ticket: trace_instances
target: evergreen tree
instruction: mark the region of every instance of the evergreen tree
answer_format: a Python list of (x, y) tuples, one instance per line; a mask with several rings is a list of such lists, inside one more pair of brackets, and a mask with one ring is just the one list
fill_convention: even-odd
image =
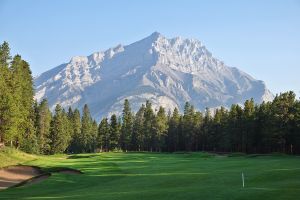
[(244, 109), (242, 119), (242, 143), (242, 151), (248, 153), (253, 152), (254, 146), (254, 141), (255, 119), (255, 109), (254, 100), (252, 99), (250, 100), (246, 100), (244, 104)]
[(11, 58), (10, 55), (10, 50), (7, 42), (4, 42), (0, 47), (0, 143), (7, 143), (7, 141), (11, 140), (10, 135), (9, 137), (9, 132), (11, 120), (11, 108), (13, 99), (12, 95), (11, 84), (10, 78), (11, 80), (11, 74), (9, 70), (9, 63)]
[(80, 142), (81, 152), (90, 152), (92, 151), (91, 146), (91, 144), (90, 144), (94, 138), (93, 139), (94, 134), (92, 131), (92, 125), (93, 121), (91, 117), (89, 109), (87, 104), (85, 104), (83, 109), (82, 120), (81, 119), (82, 124), (81, 129)]
[(187, 101), (184, 107), (184, 114), (182, 120), (182, 131), (184, 134), (183, 138), (184, 142), (183, 145), (183, 149), (190, 151), (192, 150), (193, 142), (195, 141), (194, 124), (193, 125), (194, 120), (193, 120), (195, 112), (193, 106), (191, 106)]
[(283, 93), (278, 96), (275, 97), (272, 103), (272, 110), (274, 118), (274, 122), (275, 128), (273, 137), (276, 144), (272, 144), (277, 147), (276, 148), (275, 150), (281, 152), (287, 152), (287, 151), (290, 147), (292, 141), (288, 141), (288, 139), (290, 135), (293, 131), (293, 121), (295, 114), (294, 110), (295, 106), (295, 98), (296, 96), (294, 92), (290, 91), (290, 92)]
[(10, 81), (11, 86), (11, 95), (12, 99), (9, 106), (10, 106), (10, 120), (9, 124), (10, 124), (8, 131), (7, 131), (11, 146), (13, 145), (18, 148), (19, 144), (19, 143), (23, 136), (24, 129), (22, 128), (26, 122), (25, 123), (25, 118), (23, 115), (24, 111), (25, 113), (25, 108), (21, 105), (22, 97), (22, 89), (23, 91), (22, 82), (22, 60), (20, 56), (15, 56), (12, 61), (12, 63), (10, 67), (11, 77), (9, 81)]
[(19, 147), (25, 151), (30, 152), (37, 152), (37, 141), (34, 126), (35, 117), (34, 113), (33, 90), (33, 84), (31, 72), (28, 63), (21, 59), (21, 56), (18, 55), (14, 57), (11, 63), (10, 62), (11, 57), (9, 52), (10, 50), (7, 42), (4, 42), (0, 47), (0, 142), (8, 143), (12, 146)]
[(205, 113), (205, 115), (203, 120), (203, 124), (201, 128), (202, 128), (202, 135), (200, 136), (201, 138), (201, 144), (198, 145), (201, 146), (201, 150), (204, 151), (209, 150), (209, 146), (208, 142), (210, 135), (212, 127), (212, 116), (210, 111), (207, 107)]
[(146, 104), (144, 114), (144, 122), (143, 126), (144, 140), (144, 150), (149, 151), (153, 151), (153, 134), (155, 133), (154, 130), (154, 124), (155, 116), (152, 107), (152, 103), (151, 105), (150, 101), (146, 101)]
[(21, 59), (21, 56), (17, 55), (13, 59), (12, 63), (10, 67), (10, 70), (12, 74), (11, 78), (12, 84), (12, 89), (13, 105), (11, 110), (13, 118), (11, 122), (12, 138), (15, 142), (15, 147), (20, 147), (25, 150), (22, 145), (26, 143), (26, 152), (27, 151), (36, 151), (36, 145), (32, 145), (32, 150), (28, 149), (31, 148), (27, 144), (37, 144), (36, 137), (34, 127), (34, 117), (33, 112), (34, 113), (33, 107), (34, 103), (33, 99), (34, 93), (33, 84), (33, 80), (29, 66), (27, 62)]
[(120, 145), (122, 150), (125, 151), (129, 150), (130, 144), (130, 140), (132, 132), (133, 124), (133, 117), (128, 99), (125, 99), (123, 111), (122, 118), (122, 123), (120, 141)]
[(114, 150), (119, 149), (118, 143), (120, 135), (120, 131), (117, 119), (117, 116), (114, 114), (113, 114), (110, 119), (110, 150)]
[(202, 128), (201, 128), (203, 125), (203, 116), (201, 112), (195, 112), (193, 119), (193, 135), (194, 133), (193, 149), (191, 150), (195, 151), (199, 151), (200, 150), (200, 146), (199, 145), (201, 140), (202, 132)]
[(2, 44), (1, 46), (0, 44), (0, 65), (4, 66), (8, 66), (9, 64), (9, 62), (11, 58), (10, 52), (10, 48), (8, 42), (4, 41)]
[(46, 99), (43, 99), (37, 108), (36, 125), (36, 132), (38, 143), (39, 148), (39, 152), (43, 154), (48, 154), (50, 151), (50, 127), (52, 115), (49, 109), (48, 102)]
[(294, 120), (294, 128), (292, 132), (292, 134), (289, 139), (290, 145), (289, 153), (292, 154), (300, 154), (300, 102), (299, 100), (295, 102), (294, 109), (295, 107), (294, 113), (295, 111)]
[(165, 148), (165, 142), (167, 134), (168, 126), (167, 122), (167, 118), (164, 107), (163, 109), (160, 105), (159, 110), (155, 118), (154, 128), (155, 132), (154, 130), (153, 140), (152, 138), (153, 143), (152, 145), (154, 150), (157, 151), (162, 151), (163, 148)]
[(98, 131), (98, 125), (96, 121), (94, 120), (93, 119), (91, 131), (90, 146), (90, 152), (95, 152), (97, 147), (97, 143)]
[(64, 152), (67, 152), (69, 145), (70, 147), (72, 136), (72, 126), (71, 121), (68, 116), (68, 114), (65, 109), (62, 109), (63, 116), (63, 120), (65, 132), (65, 137), (64, 135), (65, 143), (65, 148)]
[(131, 150), (136, 151), (138, 151), (145, 150), (145, 146), (144, 142), (145, 140), (143, 132), (144, 119), (145, 107), (143, 103), (142, 105), (136, 114), (134, 119), (132, 136), (131, 139)]
[(254, 152), (260, 152), (262, 153), (271, 152), (272, 146), (272, 137), (271, 135), (273, 127), (271, 108), (271, 104), (270, 102), (266, 103), (264, 102), (256, 108), (255, 127), (255, 133), (253, 137), (254, 139)]
[(179, 127), (179, 123), (180, 117), (179, 112), (177, 108), (175, 108), (171, 117), (169, 121), (168, 135), (167, 137), (168, 151), (173, 152), (178, 150), (178, 145), (179, 133), (178, 131)]
[(208, 142), (211, 150), (216, 151), (223, 151), (228, 144), (227, 139), (229, 139), (225, 136), (226, 132), (226, 128), (225, 125), (227, 117), (227, 113), (225, 111), (224, 107), (219, 108), (221, 109), (216, 109), (215, 113), (213, 117), (212, 122), (211, 132), (209, 136), (209, 140)]
[(100, 123), (99, 126), (98, 131), (97, 146), (100, 150), (101, 151), (108, 152), (110, 149), (110, 126), (107, 118), (103, 118)]
[(229, 136), (230, 144), (230, 151), (237, 152), (241, 152), (242, 150), (242, 137), (243, 135), (241, 134), (242, 130), (242, 119), (243, 109), (238, 105), (232, 105), (230, 110), (228, 120), (229, 120), (228, 125), (228, 130), (230, 134)]
[(81, 140), (81, 118), (80, 113), (78, 109), (75, 109), (71, 117), (69, 113), (69, 117), (71, 118), (71, 128), (72, 126), (71, 135), (72, 136), (71, 139), (70, 146), (68, 151), (71, 153), (79, 153), (84, 152), (83, 146)]
[(62, 153), (66, 150), (69, 144), (71, 138), (68, 132), (68, 128), (66, 123), (67, 119), (67, 116), (65, 112), (59, 104), (57, 104), (55, 109), (55, 113), (52, 119), (51, 123), (50, 142), (50, 152), (51, 154)]

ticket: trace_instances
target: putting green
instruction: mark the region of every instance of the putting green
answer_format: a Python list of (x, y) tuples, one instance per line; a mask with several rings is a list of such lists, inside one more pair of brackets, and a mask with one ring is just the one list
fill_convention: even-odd
[[(168, 199), (172, 200), (177, 199), (203, 199), (207, 200), (212, 199), (273, 199), (299, 199), (300, 195), (300, 157), (294, 156), (282, 156), (278, 155), (270, 156), (242, 156), (232, 157), (213, 155), (205, 153), (174, 154), (152, 153), (102, 153), (100, 154), (84, 154), (68, 156), (66, 155), (44, 156), (36, 157), (34, 160), (28, 161), (24, 164), (38, 166), (47, 171), (60, 167), (65, 167), (81, 170), (84, 174), (79, 175), (55, 173), (43, 182), (37, 184), (4, 190), (0, 192), (0, 199), (113, 199), (139, 199), (148, 200)], [(242, 184), (241, 173), (244, 172), (245, 178), (245, 188), (242, 188)]]

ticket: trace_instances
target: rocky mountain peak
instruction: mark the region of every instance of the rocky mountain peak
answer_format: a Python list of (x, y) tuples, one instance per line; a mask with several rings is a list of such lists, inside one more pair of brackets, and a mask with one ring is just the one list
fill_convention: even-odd
[(158, 32), (154, 32), (148, 37), (126, 46), (118, 45), (105, 51), (97, 52), (87, 56), (75, 56), (70, 61), (44, 73), (35, 79), (36, 91), (36, 99), (39, 101), (47, 97), (52, 110), (58, 102), (65, 108), (69, 106), (81, 109), (86, 102), (90, 107), (93, 117), (98, 118), (114, 113), (120, 114), (124, 100), (129, 99), (135, 112), (147, 99), (151, 101), (154, 107), (164, 106), (168, 110), (172, 110), (176, 107), (182, 110), (185, 102), (188, 101), (200, 110), (210, 107), (229, 106), (234, 103), (243, 103), (246, 99), (254, 98), (256, 102), (269, 101), (273, 96), (262, 81), (257, 80), (236, 68), (227, 66), (211, 54), (201, 42), (195, 39), (187, 39), (179, 37), (168, 39)]

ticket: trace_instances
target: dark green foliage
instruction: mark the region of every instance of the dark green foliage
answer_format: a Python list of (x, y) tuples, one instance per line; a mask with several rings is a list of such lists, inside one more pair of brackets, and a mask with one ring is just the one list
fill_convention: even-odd
[[(194, 107), (187, 102), (185, 106), (183, 115), (179, 114), (178, 109), (174, 109), (173, 113), (166, 115), (164, 108), (160, 107), (156, 114), (153, 110), (151, 104), (148, 100), (145, 107), (143, 104), (133, 119), (130, 109), (129, 103), (126, 99), (124, 106), (120, 139), (122, 151), (201, 151), (228, 152), (259, 153), (281, 152), (294, 154), (299, 153), (300, 105), (299, 101), (296, 101), (294, 93), (289, 92), (281, 94), (275, 98), (273, 102), (263, 103), (259, 105), (255, 105), (253, 99), (247, 100), (242, 107), (238, 105), (233, 105), (228, 111), (223, 107), (214, 110), (213, 112), (207, 108), (204, 114), (195, 111)], [(115, 138), (112, 139), (112, 135), (103, 133), (109, 132), (107, 127), (116, 126), (115, 116), (114, 115), (109, 125), (106, 118), (101, 124), (102, 129), (101, 140), (104, 145), (103, 150), (108, 151), (112, 150), (111, 145)]]
[(91, 128), (91, 132), (90, 139), (89, 144), (90, 142), (90, 147), (89, 152), (95, 152), (95, 151), (97, 147), (97, 143), (98, 131), (98, 125), (96, 121), (94, 120), (93, 120)]
[(120, 131), (120, 127), (117, 120), (117, 116), (114, 114), (113, 114), (110, 119), (110, 131), (109, 129), (110, 133), (109, 137), (110, 139), (110, 143), (109, 147), (110, 146), (109, 150), (115, 150), (119, 149), (119, 145)]
[(8, 45), (5, 41), (0, 47), (0, 143), (6, 143), (9, 139), (9, 129), (11, 121), (11, 117), (12, 113), (11, 114), (13, 100), (11, 84), (11, 73), (9, 69), (9, 64), (10, 54)]
[(275, 125), (274, 129), (273, 136), (276, 142), (276, 144), (272, 144), (276, 146), (276, 151), (285, 152), (288, 148), (293, 142), (294, 141), (289, 140), (290, 133), (291, 135), (293, 131), (293, 125), (295, 114), (295, 94), (292, 92), (287, 92), (275, 97), (275, 98), (272, 103), (273, 121), (274, 125)]
[(288, 152), (292, 154), (295, 153), (300, 153), (300, 101), (297, 101), (295, 104), (294, 111), (295, 113), (293, 122), (293, 126), (291, 134), (289, 136), (290, 147), (288, 147), (289, 151)]
[(81, 153), (83, 150), (81, 143), (81, 120), (80, 113), (78, 109), (75, 109), (74, 112), (70, 112), (69, 111), (68, 116), (71, 126), (71, 140), (69, 148), (68, 147), (68, 152), (73, 153)]
[(183, 138), (182, 138), (184, 142), (182, 148), (188, 151), (191, 151), (193, 146), (193, 144), (196, 140), (195, 139), (194, 125), (193, 120), (195, 112), (193, 106), (191, 106), (187, 101), (184, 108), (184, 114), (182, 120), (182, 126)]
[(47, 100), (45, 99), (41, 101), (41, 103), (37, 106), (36, 113), (36, 123), (35, 121), (36, 133), (38, 142), (39, 152), (43, 154), (48, 154), (50, 151), (50, 144), (49, 146), (50, 140), (50, 127), (52, 115), (49, 109)]
[(133, 122), (133, 114), (132, 114), (129, 102), (127, 99), (125, 99), (123, 111), (122, 118), (122, 123), (120, 141), (120, 146), (123, 151), (127, 151), (129, 149), (130, 145), (130, 140), (132, 132)]
[(95, 125), (93, 120), (91, 117), (88, 105), (85, 104), (83, 110), (81, 125), (80, 144), (81, 151), (79, 152), (93, 152), (95, 149), (97, 134), (97, 127), (95, 130)]
[(144, 119), (145, 107), (143, 104), (138, 111), (135, 116), (133, 127), (133, 131), (131, 137), (131, 145), (130, 149), (133, 151), (139, 151), (144, 150), (145, 143), (144, 145), (145, 140), (145, 136), (143, 131)]
[(0, 45), (0, 64), (3, 66), (8, 66), (9, 64), (9, 62), (11, 58), (10, 52), (10, 48), (8, 42), (4, 41), (2, 45)]
[(154, 125), (154, 133), (152, 141), (153, 143), (152, 147), (154, 151), (163, 151), (161, 150), (165, 148), (165, 142), (167, 134), (168, 126), (167, 116), (166, 115), (165, 110), (163, 107), (159, 107), (159, 109), (155, 118)]
[(144, 113), (144, 122), (143, 126), (144, 140), (144, 145), (143, 150), (146, 151), (153, 151), (153, 140), (155, 132), (154, 131), (154, 123), (155, 117), (154, 112), (152, 108), (152, 103), (151, 105), (150, 101), (146, 101), (146, 105)]
[(106, 152), (110, 150), (111, 148), (111, 140), (110, 136), (111, 132), (109, 123), (107, 118), (103, 118), (100, 123), (99, 125), (98, 132), (97, 147), (101, 150), (99, 151), (104, 151)]
[(65, 151), (69, 145), (70, 139), (71, 141), (71, 136), (69, 131), (69, 127), (67, 115), (66, 113), (59, 104), (57, 104), (55, 109), (55, 113), (51, 122), (50, 141), (50, 153), (52, 154), (61, 153), (65, 152)]
[(33, 94), (34, 96), (33, 81), (29, 65), (26, 61), (22, 60), (21, 56), (17, 55), (11, 60), (10, 51), (8, 43), (4, 42), (0, 47), (0, 143), (8, 144), (29, 152), (37, 152), (37, 139), (34, 124), (35, 120)]
[(178, 148), (179, 138), (179, 129), (180, 117), (179, 112), (177, 108), (175, 108), (171, 117), (169, 121), (169, 125), (167, 137), (167, 151), (172, 152), (179, 150)]

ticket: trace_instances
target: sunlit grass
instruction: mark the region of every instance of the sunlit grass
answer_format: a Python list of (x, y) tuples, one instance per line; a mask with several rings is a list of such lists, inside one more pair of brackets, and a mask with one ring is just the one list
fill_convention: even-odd
[[(73, 175), (53, 173), (51, 177), (44, 182), (34, 185), (18, 188), (13, 188), (0, 192), (0, 199), (131, 199), (155, 200), (160, 199), (262, 199), (297, 199), (300, 195), (300, 158), (291, 156), (258, 156), (251, 157), (242, 155), (234, 157), (221, 156), (204, 153), (173, 154), (147, 153), (102, 153), (98, 154), (94, 154), (43, 156), (38, 157), (38, 159), (29, 161), (28, 164), (32, 165), (36, 165), (48, 170), (54, 167), (67, 167), (81, 170), (85, 174), (79, 175)], [(243, 171), (245, 175), (245, 188), (242, 188), (241, 175)]]
[(37, 158), (38, 157), (33, 155), (27, 154), (25, 153), (17, 150), (13, 148), (5, 147), (4, 148), (0, 148), (0, 168), (11, 165), (15, 165), (19, 164), (24, 163), (27, 161), (29, 161), (33, 160)]

